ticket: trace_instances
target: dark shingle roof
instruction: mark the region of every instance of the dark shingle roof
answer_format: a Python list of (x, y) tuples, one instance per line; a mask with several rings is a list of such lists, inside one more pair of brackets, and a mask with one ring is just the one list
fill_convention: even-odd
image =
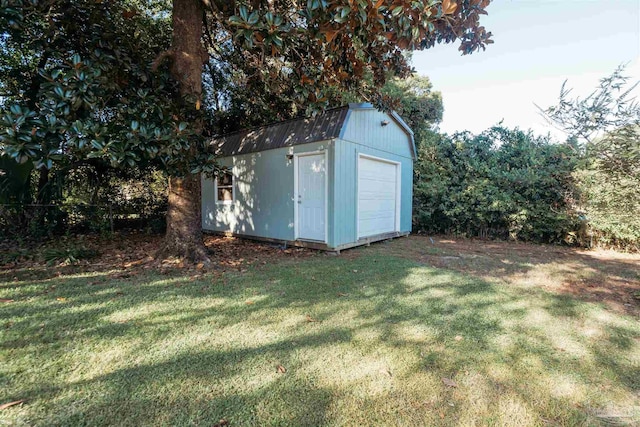
[(342, 128), (349, 109), (348, 105), (338, 108), (328, 110), (323, 113), (311, 118), (300, 118), (272, 124), (252, 129), (235, 132), (215, 138), (210, 142), (216, 155), (223, 157), (262, 151), (272, 149), (297, 145), (326, 140), (339, 137)]

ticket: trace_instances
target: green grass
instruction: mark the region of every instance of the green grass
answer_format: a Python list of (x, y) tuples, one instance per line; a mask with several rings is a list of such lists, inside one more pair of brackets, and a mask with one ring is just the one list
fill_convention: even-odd
[[(0, 425), (213, 425), (223, 418), (233, 425), (633, 425), (640, 422), (640, 325), (636, 318), (614, 312), (601, 305), (529, 287), (500, 284), (447, 270), (433, 268), (389, 254), (387, 245), (359, 249), (357, 255), (345, 257), (320, 255), (300, 260), (286, 259), (243, 272), (186, 276), (148, 272), (126, 277), (114, 272), (72, 274), (35, 280), (27, 273), (5, 275), (0, 284), (0, 298), (15, 300), (0, 306), (0, 404), (26, 398), (26, 403), (0, 411)], [(454, 380), (458, 387), (445, 386), (441, 378)]]

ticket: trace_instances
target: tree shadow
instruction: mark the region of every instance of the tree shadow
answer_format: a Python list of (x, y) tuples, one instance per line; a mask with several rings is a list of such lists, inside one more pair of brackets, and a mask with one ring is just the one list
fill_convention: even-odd
[(640, 317), (640, 256), (609, 251), (589, 251), (557, 246), (517, 243), (482, 241), (444, 237), (410, 236), (395, 243), (389, 252), (394, 255), (415, 260), (421, 263), (439, 268), (443, 268), (474, 276), (493, 283), (500, 282), (523, 287), (533, 287), (546, 289), (552, 292), (570, 295), (586, 301), (599, 302), (618, 312)]
[[(589, 415), (574, 404), (581, 399), (551, 383), (554, 375), (567, 375), (566, 383), (584, 387), (614, 379), (619, 394), (638, 392), (638, 368), (625, 358), (635, 350), (638, 330), (619, 320), (601, 321), (599, 309), (565, 295), (555, 295), (526, 288), (509, 288), (449, 270), (431, 268), (409, 260), (376, 253), (373, 247), (354, 256), (285, 259), (273, 265), (255, 266), (247, 271), (222, 274), (168, 275), (148, 272), (118, 280), (100, 274), (57, 278), (44, 282), (26, 280), (14, 289), (16, 302), (0, 306), (0, 316), (13, 323), (3, 331), (0, 349), (18, 360), (0, 380), (0, 399), (8, 401), (28, 397), (32, 409), (25, 409), (24, 420), (45, 425), (110, 424), (137, 425), (214, 424), (223, 418), (234, 425), (312, 425), (373, 422), (363, 410), (373, 411), (380, 423), (420, 421), (430, 424), (466, 424), (463, 406), (489, 397), (487, 413), (477, 412), (480, 422), (489, 422), (502, 405), (518, 403), (538, 420), (552, 419), (561, 424), (588, 422)], [(593, 340), (575, 327), (595, 323), (603, 339)], [(454, 378), (460, 386), (451, 390), (440, 382), (441, 377)]]

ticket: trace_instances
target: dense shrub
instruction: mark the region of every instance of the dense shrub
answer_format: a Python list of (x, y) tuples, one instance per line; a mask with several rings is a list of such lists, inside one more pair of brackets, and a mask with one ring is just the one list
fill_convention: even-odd
[(589, 167), (578, 171), (575, 174), (581, 195), (580, 205), (584, 207), (589, 224), (590, 244), (600, 246), (636, 251), (640, 250), (640, 186), (637, 179), (622, 177), (614, 177), (595, 167)]
[(547, 137), (537, 137), (530, 132), (500, 127), (494, 127), (478, 135), (462, 132), (451, 137), (431, 132), (422, 143), (415, 169), (414, 210), (414, 229), (431, 233), (449, 233), (484, 237), (556, 243), (560, 242), (575, 243), (579, 235), (581, 219), (574, 207), (575, 182), (572, 174), (576, 167), (579, 157), (571, 144), (552, 144)]

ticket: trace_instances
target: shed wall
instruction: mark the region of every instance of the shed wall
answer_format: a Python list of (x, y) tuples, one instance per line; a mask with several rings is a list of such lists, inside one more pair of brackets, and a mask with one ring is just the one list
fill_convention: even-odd
[[(235, 199), (231, 204), (219, 204), (215, 202), (214, 181), (203, 176), (202, 181), (202, 225), (204, 230), (226, 232), (282, 240), (294, 240), (294, 159), (287, 159), (290, 147), (275, 149), (223, 158), (218, 159), (219, 164), (232, 169), (234, 177)], [(294, 154), (329, 149), (327, 172), (329, 177), (333, 176), (333, 143), (328, 141), (293, 146)], [(334, 212), (333, 195), (333, 181), (329, 178), (328, 212)], [(332, 247), (332, 218), (329, 214), (328, 235), (328, 245)]]
[[(340, 139), (367, 146), (384, 152), (409, 158), (413, 157), (413, 149), (409, 137), (401, 127), (387, 114), (371, 108), (353, 109), (349, 110)], [(383, 122), (389, 122), (384, 126), (380, 125)]]
[(401, 167), (400, 222), (400, 232), (410, 232), (412, 227), (412, 219), (413, 163), (411, 156), (406, 134), (402, 133), (401, 139), (395, 139), (395, 144), (389, 140), (389, 149), (395, 146), (399, 147), (406, 144), (407, 150), (398, 149), (405, 156), (350, 141), (340, 139), (335, 141), (335, 156), (334, 173), (331, 180), (335, 183), (335, 205), (340, 208), (329, 212), (334, 216), (330, 223), (334, 223), (332, 240), (336, 246), (357, 241), (357, 167), (359, 154), (367, 155), (382, 158), (400, 163)]

